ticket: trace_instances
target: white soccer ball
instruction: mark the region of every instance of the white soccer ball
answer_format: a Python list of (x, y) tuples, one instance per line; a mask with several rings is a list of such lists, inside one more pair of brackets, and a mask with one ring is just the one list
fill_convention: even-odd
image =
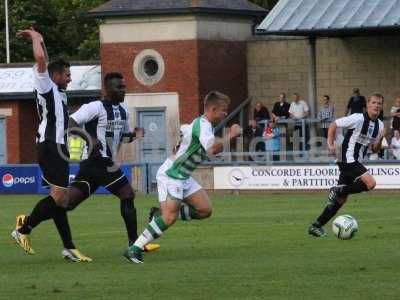
[(357, 220), (353, 217), (349, 215), (343, 215), (339, 216), (333, 221), (332, 226), (332, 230), (337, 238), (345, 240), (353, 238), (355, 234), (358, 230), (358, 225)]

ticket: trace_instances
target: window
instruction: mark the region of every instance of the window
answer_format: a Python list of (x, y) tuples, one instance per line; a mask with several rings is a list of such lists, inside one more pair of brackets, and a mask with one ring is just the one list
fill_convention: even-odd
[(163, 77), (165, 69), (164, 61), (160, 53), (152, 49), (146, 49), (139, 53), (136, 57), (134, 62), (133, 69), (134, 75), (137, 80), (144, 85), (149, 86), (153, 85), (159, 82)]

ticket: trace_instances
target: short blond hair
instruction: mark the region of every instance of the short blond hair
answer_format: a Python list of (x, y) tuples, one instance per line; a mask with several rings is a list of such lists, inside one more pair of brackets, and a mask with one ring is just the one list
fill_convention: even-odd
[(384, 96), (380, 93), (375, 92), (375, 93), (370, 94), (368, 97), (368, 103), (372, 97), (374, 97), (378, 98), (382, 100), (382, 104), (384, 101)]
[(228, 104), (231, 102), (230, 97), (220, 92), (216, 91), (211, 91), (205, 96), (204, 101), (204, 106), (205, 108), (216, 105), (217, 107), (221, 101), (222, 102)]

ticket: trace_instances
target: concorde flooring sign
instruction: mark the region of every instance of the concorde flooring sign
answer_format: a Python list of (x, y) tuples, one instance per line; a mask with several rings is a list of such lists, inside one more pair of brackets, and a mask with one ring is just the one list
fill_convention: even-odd
[[(238, 189), (249, 190), (253, 189), (268, 190), (283, 190), (292, 189), (297, 190), (322, 189), (326, 189), (337, 184), (339, 171), (336, 165), (301, 165), (297, 166), (265, 166), (243, 167), (214, 167), (214, 189)], [(400, 164), (382, 164), (380, 165), (368, 165), (367, 167), (371, 175), (373, 175), (377, 182), (377, 189), (400, 189)]]

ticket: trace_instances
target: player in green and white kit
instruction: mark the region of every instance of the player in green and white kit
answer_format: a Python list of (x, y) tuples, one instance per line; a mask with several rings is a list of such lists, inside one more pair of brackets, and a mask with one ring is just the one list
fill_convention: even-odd
[[(208, 157), (222, 151), (223, 149), (223, 142), (216, 142), (213, 131), (213, 127), (223, 120), (227, 115), (228, 106), (230, 101), (229, 97), (221, 93), (214, 91), (207, 94), (204, 100), (204, 115), (197, 118), (189, 125), (182, 125), (180, 140), (175, 149), (173, 157), (168, 158), (159, 169), (157, 175), (157, 179), (158, 191), (161, 213), (155, 214), (145, 229), (132, 246), (125, 251), (124, 256), (130, 261), (134, 263), (143, 263), (142, 253), (145, 246), (160, 236), (179, 218), (183, 220), (202, 219), (210, 217), (212, 212), (212, 205), (206, 193), (202, 188), (191, 176), (192, 173), (200, 163)], [(241, 128), (235, 124), (230, 128), (229, 139), (233, 139), (240, 135)]]

